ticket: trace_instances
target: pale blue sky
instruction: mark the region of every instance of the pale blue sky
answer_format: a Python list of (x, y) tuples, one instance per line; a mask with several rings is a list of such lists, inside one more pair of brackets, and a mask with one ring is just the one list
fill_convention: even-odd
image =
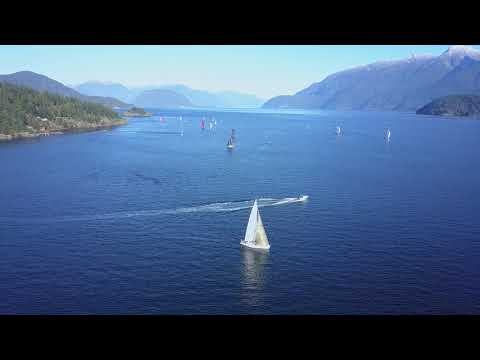
[[(23, 70), (29, 70), (43, 74), (68, 85), (76, 84), (90, 80), (116, 82), (129, 86), (137, 86), (171, 84), (184, 84), (194, 88), (214, 91), (233, 90), (255, 94), (263, 98), (294, 93), (334, 72), (355, 66), (381, 60), (392, 60), (407, 57), (414, 53), (440, 55), (449, 45), (383, 45), (362, 46), (358, 45), (318, 46), (264, 46), (207, 46), (203, 45), (187, 46), (105, 46), (22, 46), (0, 46), (0, 75)], [(479, 50), (480, 46), (473, 46)]]

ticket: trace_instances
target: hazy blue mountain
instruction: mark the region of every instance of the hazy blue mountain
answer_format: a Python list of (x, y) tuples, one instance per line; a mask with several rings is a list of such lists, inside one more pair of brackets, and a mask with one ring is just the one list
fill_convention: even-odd
[(111, 97), (115, 98), (127, 103), (134, 101), (135, 96), (134, 92), (129, 89), (122, 84), (93, 82), (89, 82), (83, 83), (74, 87), (74, 89), (82, 94), (90, 96), (94, 96)]
[(153, 90), (148, 90), (143, 92), (138, 96), (137, 96), (135, 101), (135, 105), (145, 107), (149, 107), (153, 108), (158, 107), (171, 108), (175, 108), (185, 106), (189, 107), (193, 106), (189, 99), (183, 95), (171, 90), (165, 89), (157, 89)]
[(332, 74), (320, 82), (313, 84), (307, 88), (291, 96), (286, 95), (272, 98), (264, 104), (264, 108), (280, 108), (285, 107), (313, 109), (370, 110), (390, 110), (413, 111), (440, 96), (463, 93), (478, 93), (480, 89), (479, 75), (480, 71), (480, 51), (464, 46), (453, 46), (439, 56), (413, 56), (407, 59), (395, 61), (384, 61), (357, 67)]
[(241, 108), (257, 108), (261, 107), (264, 101), (255, 95), (236, 92), (234, 91), (224, 91), (216, 94), (223, 101), (224, 107)]
[(206, 91), (200, 90), (196, 90), (180, 84), (176, 84), (172, 85), (166, 85), (158, 87), (160, 89), (165, 89), (173, 91), (186, 97), (194, 106), (203, 107), (223, 107), (222, 100), (213, 93)]
[(476, 95), (451, 95), (436, 99), (421, 108), (417, 110), (417, 114), (444, 116), (480, 116), (480, 96)]
[(0, 75), (0, 82), (8, 83), (19, 86), (27, 87), (37, 91), (50, 93), (67, 97), (71, 97), (86, 101), (97, 103), (107, 106), (112, 107), (116, 106), (121, 107), (128, 107), (129, 105), (111, 97), (93, 96), (86, 96), (63, 84), (46, 76), (29, 71), (22, 71), (6, 75)]
[(234, 108), (258, 108), (263, 104), (263, 100), (254, 95), (241, 93), (233, 91), (211, 92), (203, 90), (197, 90), (181, 84), (176, 84), (172, 85), (165, 85), (158, 88), (172, 90), (187, 97), (194, 106), (203, 107)]
[[(264, 101), (254, 95), (241, 93), (233, 91), (211, 92), (203, 90), (193, 89), (187, 86), (180, 84), (134, 87), (129, 88), (121, 84), (94, 82), (87, 82), (74, 87), (77, 91), (85, 95), (101, 96), (106, 97), (113, 97), (129, 103), (133, 103), (137, 104), (136, 99), (141, 96), (143, 92), (159, 89), (170, 90), (187, 98), (192, 106), (201, 107), (233, 108), (256, 108), (261, 106)], [(141, 97), (139, 101), (143, 101)]]

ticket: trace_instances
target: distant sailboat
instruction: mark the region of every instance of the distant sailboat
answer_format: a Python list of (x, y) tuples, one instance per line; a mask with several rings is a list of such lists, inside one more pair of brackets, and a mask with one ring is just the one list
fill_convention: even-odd
[(183, 137), (184, 132), (183, 127), (183, 118), (184, 117), (180, 116), (180, 124), (181, 128), (180, 135)]
[(387, 141), (390, 141), (391, 133), (389, 129), (387, 129)]
[(336, 129), (336, 134), (339, 135), (341, 134), (341, 129), (338, 125)]
[(249, 219), (246, 231), (244, 240), (241, 241), (240, 244), (247, 247), (257, 249), (262, 249), (266, 250), (270, 249), (270, 245), (266, 234), (257, 204), (257, 200), (255, 200)]
[(200, 125), (202, 130), (206, 129), (205, 128), (205, 122), (204, 118), (202, 118), (201, 123)]
[(235, 145), (235, 131), (236, 130), (232, 129), (231, 135), (227, 143), (227, 148), (229, 149), (233, 149)]

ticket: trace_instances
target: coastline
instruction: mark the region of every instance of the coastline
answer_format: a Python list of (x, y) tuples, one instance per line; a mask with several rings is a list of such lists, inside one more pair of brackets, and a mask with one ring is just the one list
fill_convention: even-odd
[(135, 113), (124, 113), (123, 116), (128, 117), (150, 117), (153, 115), (150, 113), (141, 114)]
[(87, 126), (83, 125), (79, 127), (60, 128), (48, 131), (34, 132), (27, 132), (25, 131), (12, 134), (4, 134), (0, 133), (0, 143), (9, 141), (27, 139), (48, 136), (60, 135), (68, 133), (81, 132), (85, 132), (94, 131), (112, 128), (118, 126), (125, 125), (128, 121), (124, 119), (118, 119), (110, 123), (98, 125)]

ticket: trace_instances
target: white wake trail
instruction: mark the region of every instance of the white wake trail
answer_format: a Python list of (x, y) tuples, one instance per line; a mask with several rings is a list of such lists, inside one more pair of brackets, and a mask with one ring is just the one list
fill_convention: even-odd
[[(91, 221), (108, 220), (112, 220), (125, 218), (154, 216), (165, 215), (176, 215), (192, 213), (219, 212), (230, 212), (249, 209), (253, 206), (254, 200), (245, 200), (247, 201), (226, 202), (187, 207), (182, 207), (174, 209), (145, 210), (118, 212), (102, 214), (58, 217), (52, 218), (22, 219), (16, 218), (0, 217), (0, 222), (14, 222), (41, 223), (64, 222)], [(309, 196), (303, 196), (301, 197), (288, 197), (280, 199), (268, 198), (259, 198), (257, 201), (259, 207), (267, 207), (283, 205), (305, 201)]]

